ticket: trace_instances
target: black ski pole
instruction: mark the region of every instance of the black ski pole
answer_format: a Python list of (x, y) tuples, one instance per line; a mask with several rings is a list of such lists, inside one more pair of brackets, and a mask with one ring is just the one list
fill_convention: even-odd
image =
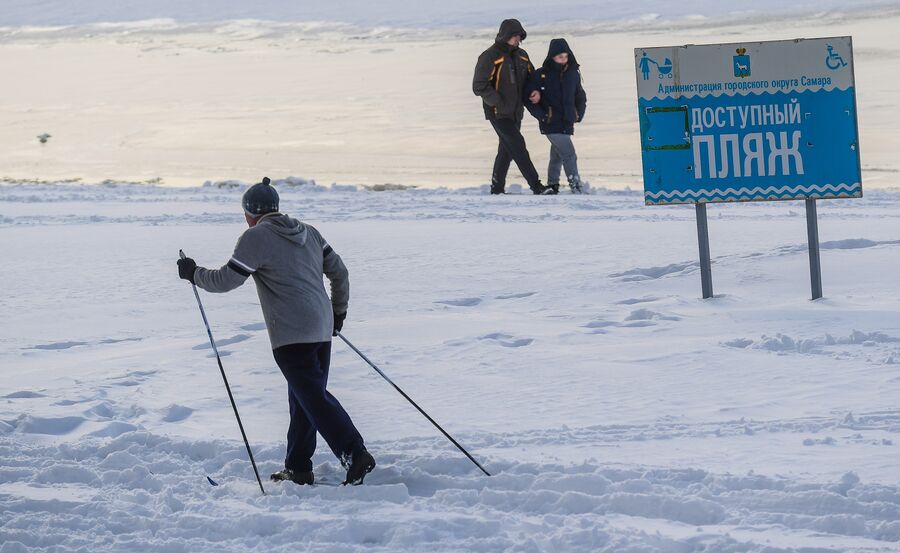
[[(206, 328), (211, 346), (215, 354), (221, 374), (243, 438), (252, 466), (262, 494), (267, 495), (263, 487), (257, 467), (234, 399), (222, 364), (221, 359), (211, 332), (209, 324), (198, 293), (196, 285), (192, 283), (193, 292), (196, 298), (201, 315)], [(179, 249), (179, 254), (182, 259), (186, 257), (183, 251)]]
[(470, 460), (487, 476), (492, 475), (467, 451), (411, 398), (365, 355), (358, 349), (345, 337), (338, 331), (337, 335), (356, 353), (382, 377), (390, 384), (431, 423)]

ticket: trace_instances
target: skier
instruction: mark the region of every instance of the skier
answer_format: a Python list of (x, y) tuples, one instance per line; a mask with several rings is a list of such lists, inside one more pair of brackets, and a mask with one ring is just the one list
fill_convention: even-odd
[(578, 63), (566, 40), (561, 38), (551, 40), (547, 56), (542, 66), (533, 75), (526, 89), (526, 95), (536, 90), (540, 92), (540, 101), (536, 103), (529, 102), (527, 106), (530, 113), (539, 121), (540, 131), (551, 143), (550, 159), (548, 168), (547, 185), (549, 194), (557, 194), (559, 190), (560, 168), (564, 168), (571, 191), (578, 194), (583, 192), (582, 183), (578, 172), (576, 151), (572, 139), (574, 132), (574, 125), (583, 119), (586, 107), (586, 95), (582, 85), (582, 79)]
[[(482, 98), (485, 118), (489, 120), (499, 139), (499, 145), (493, 168), (491, 183), (491, 194), (505, 194), (505, 183), (511, 160), (515, 161), (520, 171), (534, 194), (540, 194), (545, 191), (528, 153), (520, 128), (524, 110), (522, 93), (528, 78), (534, 69), (526, 52), (518, 46), (528, 36), (518, 19), (507, 19), (502, 22), (494, 43), (478, 57), (473, 80), (473, 93)], [(539, 102), (539, 93), (535, 92), (530, 100)]]
[[(241, 286), (251, 275), (255, 282), (274, 357), (287, 382), (290, 413), (285, 468), (271, 475), (271, 479), (277, 481), (289, 480), (299, 484), (314, 484), (311, 457), (316, 449), (316, 431), (320, 433), (347, 471), (344, 484), (360, 484), (375, 465), (374, 458), (365, 448), (363, 439), (341, 404), (326, 389), (331, 353), (331, 338), (340, 331), (346, 318), (349, 296), (348, 272), (340, 257), (315, 228), (279, 212), (279, 196), (267, 177), (244, 192), (242, 202), (249, 229), (242, 234), (229, 261), (219, 269), (199, 268), (191, 257), (178, 260), (179, 276), (210, 292), (226, 292)], [(330, 280), (331, 300), (325, 292), (323, 274)]]

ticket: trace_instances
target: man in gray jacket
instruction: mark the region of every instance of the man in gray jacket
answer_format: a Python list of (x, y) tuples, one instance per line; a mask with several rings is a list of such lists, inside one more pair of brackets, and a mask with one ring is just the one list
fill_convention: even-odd
[[(348, 272), (341, 259), (315, 228), (278, 212), (278, 195), (267, 177), (262, 182), (250, 187), (242, 198), (248, 228), (239, 239), (232, 257), (222, 268), (213, 270), (200, 267), (190, 258), (178, 260), (179, 276), (210, 292), (225, 292), (235, 289), (252, 276), (255, 282), (275, 359), (288, 383), (290, 415), (285, 468), (271, 476), (274, 481), (289, 480), (299, 484), (313, 484), (312, 459), (316, 446), (316, 431), (320, 433), (347, 470), (345, 484), (361, 484), (366, 474), (374, 468), (375, 462), (350, 418), (337, 399), (326, 390), (331, 351), (331, 338), (340, 331), (347, 312), (349, 293)], [(323, 274), (328, 277), (331, 287), (331, 298), (325, 293)]]

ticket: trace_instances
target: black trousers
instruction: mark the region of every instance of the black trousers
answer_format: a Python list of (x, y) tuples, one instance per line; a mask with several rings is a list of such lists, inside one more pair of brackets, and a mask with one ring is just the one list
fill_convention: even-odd
[(287, 453), (284, 467), (297, 471), (312, 471), (312, 457), (316, 448), (316, 432), (322, 435), (334, 454), (342, 460), (364, 448), (363, 440), (347, 413), (335, 397), (326, 390), (331, 354), (331, 341), (316, 343), (292, 344), (273, 349), (274, 357), (288, 383), (288, 394), (290, 413), (290, 424), (287, 436)]
[(494, 164), (492, 176), (492, 186), (501, 190), (505, 187), (507, 174), (512, 160), (514, 161), (531, 189), (535, 190), (541, 188), (540, 178), (530, 158), (523, 135), (520, 130), (521, 122), (510, 119), (491, 119), (490, 121), (499, 139), (498, 149)]

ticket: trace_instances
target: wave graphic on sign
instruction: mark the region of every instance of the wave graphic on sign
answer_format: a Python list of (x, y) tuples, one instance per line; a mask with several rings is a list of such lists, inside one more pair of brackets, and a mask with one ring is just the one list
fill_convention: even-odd
[(835, 184), (817, 185), (754, 187), (715, 189), (705, 189), (690, 191), (682, 191), (645, 193), (645, 201), (649, 204), (712, 202), (741, 200), (745, 201), (778, 199), (783, 200), (810, 198), (814, 199), (860, 197), (862, 193), (861, 183), (846, 184), (846, 183)]

